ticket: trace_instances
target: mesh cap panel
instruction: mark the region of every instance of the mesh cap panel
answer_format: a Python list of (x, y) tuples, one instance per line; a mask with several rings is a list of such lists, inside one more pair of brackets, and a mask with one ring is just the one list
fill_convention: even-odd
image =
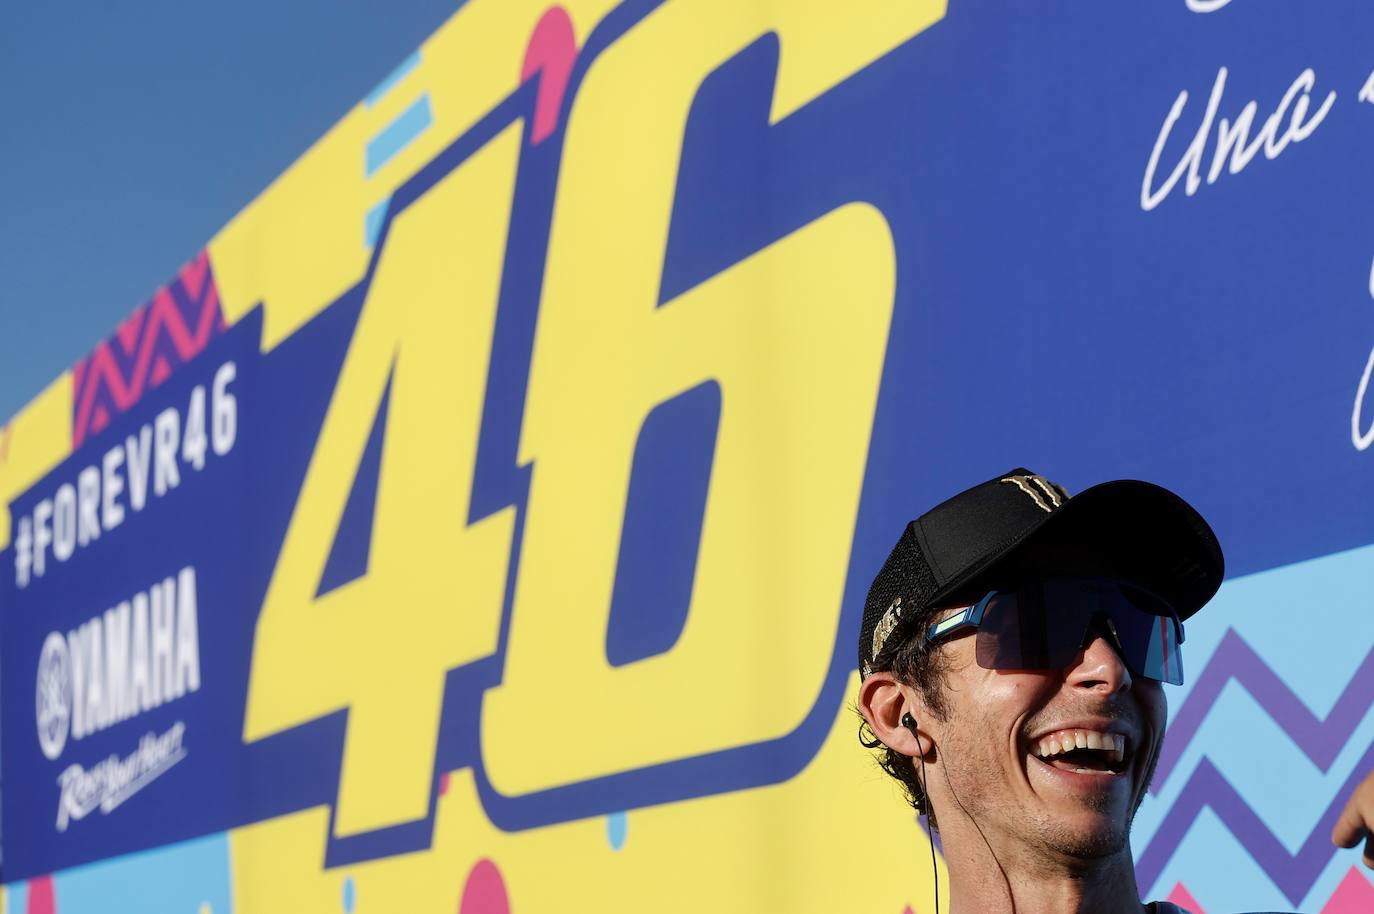
[(874, 632), (888, 610), (899, 597), (902, 601), (902, 619), (886, 640), (879, 654), (885, 659), (893, 653), (896, 645), (904, 640), (918, 611), (936, 588), (936, 581), (917, 542), (913, 522), (907, 526), (873, 581), (866, 599), (859, 643), (859, 666), (861, 670), (879, 669), (878, 658), (870, 656)]

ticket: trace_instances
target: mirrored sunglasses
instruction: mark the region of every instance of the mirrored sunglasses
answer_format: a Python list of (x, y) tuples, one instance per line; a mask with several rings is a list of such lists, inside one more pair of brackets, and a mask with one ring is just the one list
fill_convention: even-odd
[(973, 605), (931, 627), (925, 638), (935, 644), (972, 629), (977, 631), (976, 658), (980, 667), (992, 670), (1027, 670), (1062, 669), (1073, 663), (1099, 627), (1108, 635), (1132, 675), (1181, 686), (1183, 675), (1180, 647), (1184, 639), (1183, 626), (1172, 606), (1163, 598), (1135, 585), (1104, 578), (1060, 578), (1043, 580), (1013, 590), (991, 591)]

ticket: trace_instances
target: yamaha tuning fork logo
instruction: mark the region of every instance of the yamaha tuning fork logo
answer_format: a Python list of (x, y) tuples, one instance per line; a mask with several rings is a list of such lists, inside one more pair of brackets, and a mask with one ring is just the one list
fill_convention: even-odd
[(66, 641), (60, 633), (52, 632), (45, 641), (39, 660), (36, 689), (36, 713), (38, 740), (44, 756), (50, 760), (58, 759), (65, 747), (69, 730), (72, 707), (71, 663)]

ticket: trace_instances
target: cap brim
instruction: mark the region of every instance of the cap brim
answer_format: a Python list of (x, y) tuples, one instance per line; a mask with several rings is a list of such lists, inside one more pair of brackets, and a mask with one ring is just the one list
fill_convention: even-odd
[(1069, 499), (1060, 509), (1045, 515), (1044, 521), (947, 582), (929, 601), (931, 606), (975, 601), (989, 590), (1010, 586), (1027, 576), (1104, 575), (1138, 584), (1167, 599), (1183, 620), (1194, 614), (1216, 594), (1224, 577), (1224, 558), (1217, 538), (1202, 516), (1184, 500), (1163, 487), (1137, 480), (1117, 480), (1094, 486)]

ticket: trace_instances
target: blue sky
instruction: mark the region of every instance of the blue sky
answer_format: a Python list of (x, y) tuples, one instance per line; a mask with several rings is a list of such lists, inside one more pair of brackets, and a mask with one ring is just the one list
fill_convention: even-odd
[(143, 0), (139, 2), (59, 3), (9, 3), (0, 22), (0, 262), (0, 424), (111, 331), (248, 202), (462, 5), (462, 0), (277, 0), (243, 0), (230, 4)]

